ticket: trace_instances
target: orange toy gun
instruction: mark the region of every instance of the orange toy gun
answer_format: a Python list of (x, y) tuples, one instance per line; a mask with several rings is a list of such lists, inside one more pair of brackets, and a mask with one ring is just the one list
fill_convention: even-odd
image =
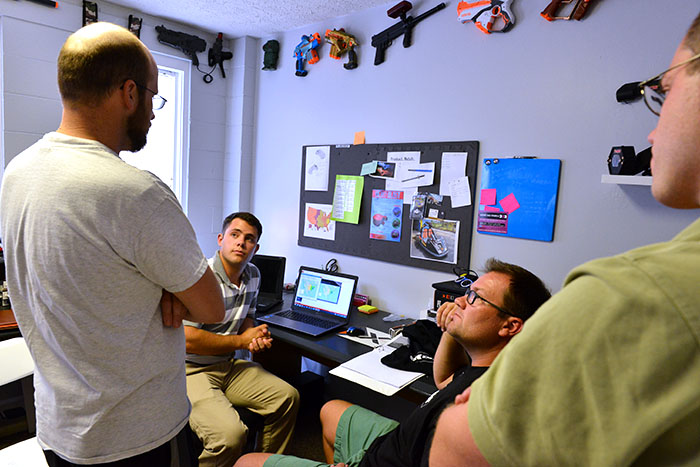
[[(575, 19), (580, 21), (584, 16), (588, 7), (592, 0), (552, 0), (550, 4), (541, 12), (541, 16), (545, 19), (551, 22), (552, 21), (560, 19), (567, 20)], [(575, 3), (569, 14), (567, 15), (558, 16), (559, 9), (563, 5), (569, 5)]]
[[(512, 0), (480, 0), (476, 1), (460, 1), (457, 6), (458, 18), (462, 23), (474, 22), (478, 29), (487, 34), (494, 32), (506, 32), (511, 29), (515, 22), (515, 18), (510, 8), (510, 4)], [(495, 23), (499, 18), (503, 25), (498, 29), (494, 28)]]
[(327, 29), (325, 33), (325, 40), (331, 44), (330, 57), (334, 59), (340, 59), (341, 55), (347, 51), (349, 60), (344, 66), (345, 69), (352, 69), (357, 68), (357, 55), (354, 49), (355, 46), (359, 45), (355, 37), (345, 32), (343, 28), (336, 30)]

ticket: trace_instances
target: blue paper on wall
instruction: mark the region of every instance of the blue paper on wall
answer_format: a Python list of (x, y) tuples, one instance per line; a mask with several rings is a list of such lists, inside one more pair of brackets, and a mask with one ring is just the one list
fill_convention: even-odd
[(554, 228), (561, 163), (559, 159), (511, 158), (502, 159), (492, 158), (483, 161), (477, 231), (486, 234), (521, 238), (544, 241), (552, 241)]

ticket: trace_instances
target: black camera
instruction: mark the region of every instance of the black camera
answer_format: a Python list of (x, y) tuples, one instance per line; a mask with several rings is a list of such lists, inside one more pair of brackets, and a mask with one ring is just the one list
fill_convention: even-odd
[(622, 85), (616, 92), (616, 98), (617, 102), (624, 103), (629, 103), (634, 101), (642, 97), (642, 91), (640, 86), (640, 82), (630, 82)]

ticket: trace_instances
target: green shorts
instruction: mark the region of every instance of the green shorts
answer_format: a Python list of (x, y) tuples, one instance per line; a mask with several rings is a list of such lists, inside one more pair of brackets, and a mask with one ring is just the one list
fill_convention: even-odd
[[(340, 417), (336, 431), (336, 437), (334, 447), (334, 463), (343, 462), (352, 467), (359, 465), (366, 451), (375, 439), (393, 430), (398, 426), (398, 422), (381, 416), (371, 411), (356, 405), (352, 405), (346, 409)], [(328, 464), (292, 456), (278, 455), (272, 455), (264, 462), (264, 467), (290, 467), (294, 466), (315, 467), (326, 467)]]

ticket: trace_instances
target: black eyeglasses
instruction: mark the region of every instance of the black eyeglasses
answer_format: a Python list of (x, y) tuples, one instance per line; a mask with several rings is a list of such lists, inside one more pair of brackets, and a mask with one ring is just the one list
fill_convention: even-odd
[(137, 87), (150, 91), (153, 95), (152, 100), (152, 104), (153, 110), (158, 110), (162, 109), (167, 101), (166, 99), (159, 95), (154, 91), (134, 81)]
[(646, 105), (652, 113), (659, 116), (666, 96), (666, 91), (662, 89), (661, 82), (664, 75), (670, 71), (680, 67), (700, 58), (700, 54), (698, 54), (676, 65), (653, 77), (639, 83), (638, 88), (644, 99)]
[(512, 313), (505, 310), (479, 295), (477, 292), (470, 288), (468, 288), (465, 294), (466, 299), (468, 304), (473, 305), (477, 298), (483, 301), (494, 308), (503, 313), (510, 316), (517, 317), (516, 315)]

